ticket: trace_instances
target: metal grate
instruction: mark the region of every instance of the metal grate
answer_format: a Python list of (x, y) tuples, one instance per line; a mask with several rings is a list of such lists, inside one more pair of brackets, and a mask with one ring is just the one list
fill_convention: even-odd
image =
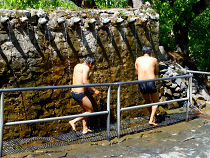
[[(66, 134), (59, 135), (52, 137), (36, 137), (20, 139), (11, 140), (3, 141), (3, 156), (16, 153), (27, 152), (31, 152), (40, 149), (56, 147), (60, 146), (64, 146), (73, 144), (77, 144), (85, 142), (94, 142), (102, 140), (106, 140), (106, 129), (95, 129), (94, 132), (83, 135), (81, 131), (65, 133)], [(148, 125), (148, 123), (149, 117), (142, 117), (132, 118), (124, 120), (121, 121), (121, 136), (130, 134), (137, 133), (144, 131), (149, 130), (156, 128), (173, 124), (180, 122), (185, 121), (185, 119), (186, 113), (184, 112), (182, 113), (176, 113), (164, 115), (164, 119), (162, 120), (161, 121), (157, 127), (152, 126)], [(117, 124), (115, 123), (111, 124), (110, 135), (111, 139), (117, 137)], [(193, 119), (197, 117), (196, 116), (190, 115), (189, 119)]]

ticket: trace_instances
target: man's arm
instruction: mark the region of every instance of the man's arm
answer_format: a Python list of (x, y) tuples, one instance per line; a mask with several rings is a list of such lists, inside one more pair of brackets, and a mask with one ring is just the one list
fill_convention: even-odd
[(159, 67), (158, 64), (158, 60), (156, 58), (155, 61), (155, 74), (158, 78)]
[(138, 75), (138, 66), (136, 61), (135, 64), (135, 74)]
[[(89, 80), (88, 79), (90, 68), (88, 67), (84, 67), (83, 70), (83, 84), (90, 84)], [(90, 90), (97, 94), (101, 93), (96, 89), (97, 88), (92, 87), (88, 87)]]

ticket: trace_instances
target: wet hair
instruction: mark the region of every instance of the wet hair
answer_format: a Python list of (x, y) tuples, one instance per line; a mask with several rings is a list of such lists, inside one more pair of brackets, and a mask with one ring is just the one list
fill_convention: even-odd
[(85, 60), (85, 61), (87, 64), (94, 63), (95, 62), (94, 58), (88, 56)]
[(148, 54), (151, 53), (152, 49), (150, 46), (144, 46), (142, 49), (142, 53), (144, 54)]

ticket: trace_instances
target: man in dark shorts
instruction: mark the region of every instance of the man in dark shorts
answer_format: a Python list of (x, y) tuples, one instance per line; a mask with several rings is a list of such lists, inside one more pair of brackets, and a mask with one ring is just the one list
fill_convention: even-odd
[[(73, 78), (73, 85), (77, 85), (90, 84), (89, 80), (88, 79), (90, 69), (93, 65), (94, 61), (94, 59), (90, 57), (87, 57), (83, 63), (79, 64), (78, 64), (74, 67)], [(84, 110), (85, 112), (82, 114), (94, 112), (93, 111), (93, 109), (92, 104), (88, 97), (85, 94), (85, 89), (84, 87), (81, 87), (77, 88), (72, 88), (71, 95), (80, 105)], [(69, 123), (72, 127), (73, 131), (77, 132), (76, 131), (76, 123), (81, 120), (82, 120), (83, 126), (83, 132), (81, 133), (85, 134), (92, 131), (87, 127), (87, 122), (85, 118), (83, 117), (79, 117), (69, 121)], [(99, 95), (100, 93), (96, 88), (92, 87), (88, 87), (89, 89), (90, 90), (96, 94)]]
[[(152, 55), (152, 51), (151, 47), (147, 46), (144, 46), (142, 50), (143, 56), (137, 58), (135, 64), (136, 73), (138, 76), (138, 80), (143, 80), (154, 79), (156, 74), (157, 76), (158, 74), (158, 63), (157, 59), (151, 56)], [(144, 99), (146, 104), (148, 104), (152, 102), (158, 102), (159, 100), (159, 95), (155, 86), (155, 82), (147, 81), (149, 82), (143, 82), (139, 83), (139, 87)], [(155, 122), (155, 114), (158, 106), (153, 106), (149, 108), (150, 116), (149, 124), (154, 126), (158, 126), (157, 125)]]

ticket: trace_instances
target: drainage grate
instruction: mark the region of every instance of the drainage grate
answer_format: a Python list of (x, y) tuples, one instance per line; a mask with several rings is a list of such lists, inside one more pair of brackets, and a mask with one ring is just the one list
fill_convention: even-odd
[[(52, 137), (38, 137), (26, 138), (22, 139), (8, 140), (3, 142), (3, 153), (4, 157), (6, 155), (23, 152), (31, 152), (40, 149), (49, 148), (68, 145), (75, 144), (77, 144), (85, 142), (94, 142), (104, 140), (106, 140), (106, 129), (96, 129), (91, 133), (89, 133), (85, 135), (82, 134), (82, 131), (72, 132)], [(121, 121), (121, 136), (130, 134), (137, 133), (155, 128), (157, 128), (149, 125), (148, 124), (149, 117), (139, 117), (137, 118), (127, 119)], [(161, 120), (161, 121), (157, 127), (166, 126), (172, 124), (174, 124), (180, 122), (185, 121), (185, 112), (181, 113), (177, 113), (165, 115), (163, 120)], [(115, 123), (111, 124), (110, 133), (110, 139), (116, 138), (117, 134), (117, 124)], [(193, 119), (197, 117), (189, 114), (189, 119)]]

